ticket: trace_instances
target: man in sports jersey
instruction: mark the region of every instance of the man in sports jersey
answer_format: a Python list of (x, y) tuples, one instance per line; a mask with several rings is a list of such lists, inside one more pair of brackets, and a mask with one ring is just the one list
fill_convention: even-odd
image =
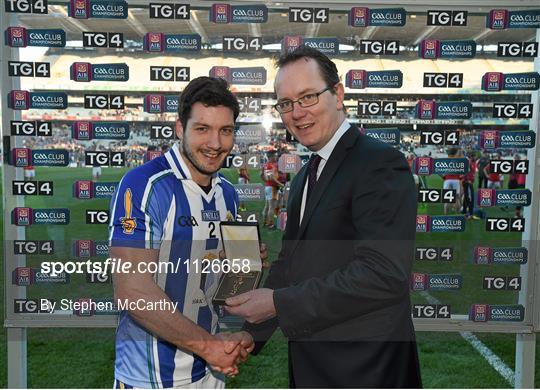
[[(141, 305), (121, 312), (116, 337), (115, 386), (120, 387), (157, 388), (176, 387), (207, 388), (224, 388), (223, 374), (234, 375), (238, 372), (237, 365), (244, 360), (253, 348), (253, 341), (249, 333), (218, 334), (217, 315), (211, 300), (216, 288), (220, 273), (204, 273), (204, 265), (218, 258), (221, 248), (219, 222), (236, 218), (238, 197), (231, 183), (217, 172), (233, 147), (235, 121), (239, 112), (237, 100), (222, 79), (200, 77), (191, 81), (181, 94), (179, 101), (179, 118), (176, 123), (176, 133), (180, 141), (163, 155), (128, 172), (121, 180), (111, 202), (111, 221), (109, 226), (110, 256), (132, 264), (130, 272), (113, 274), (116, 303), (141, 301)], [(178, 310), (161, 310), (158, 302), (177, 304)], [(145, 310), (147, 306), (155, 303), (160, 310)], [(149, 266), (166, 266), (155, 271)]]

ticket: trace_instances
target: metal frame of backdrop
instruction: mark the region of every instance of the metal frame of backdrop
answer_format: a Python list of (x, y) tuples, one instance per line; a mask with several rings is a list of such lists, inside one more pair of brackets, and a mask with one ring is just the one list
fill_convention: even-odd
[[(527, 178), (527, 186), (533, 193), (531, 205), (523, 210), (526, 223), (523, 239), (529, 252), (529, 262), (521, 267), (522, 288), (519, 294), (519, 303), (525, 307), (525, 317), (523, 322), (474, 323), (464, 316), (453, 315), (451, 319), (415, 319), (414, 323), (417, 331), (455, 332), (464, 331), (516, 334), (515, 388), (534, 388), (534, 381), (536, 332), (540, 331), (540, 261), (537, 256), (540, 236), (539, 222), (540, 202), (540, 158), (538, 141), (535, 147), (528, 150), (529, 170)], [(27, 388), (27, 328), (40, 327), (116, 327), (116, 316), (93, 316), (92, 321), (70, 314), (57, 314), (19, 317), (14, 314), (9, 302), (16, 298), (26, 298), (26, 287), (11, 285), (8, 264), (26, 265), (25, 255), (14, 255), (8, 246), (4, 244), (5, 301), (8, 355), (8, 388)], [(416, 1), (412, 0), (396, 1), (379, 0), (374, 2), (358, 1), (340, 1), (330, 5), (332, 10), (347, 10), (354, 6), (382, 7), (403, 6), (407, 11), (424, 12), (428, 9), (455, 10), (467, 10), (478, 13), (497, 8), (517, 9), (540, 8), (537, 1), (465, 0), (454, 0), (450, 5), (447, 0)], [(22, 180), (22, 170), (3, 163), (2, 170), (4, 225), (4, 242), (25, 238), (25, 228), (12, 225), (9, 210), (23, 205), (22, 197), (8, 196), (12, 180)], [(10, 120), (20, 120), (21, 111), (8, 109), (6, 95), (9, 90), (18, 89), (20, 82), (18, 78), (8, 77), (7, 70), (7, 60), (19, 60), (18, 49), (2, 44), (0, 59), (2, 90), (0, 97), (3, 138), (9, 135)], [(281, 9), (284, 13), (290, 5), (298, 6), (329, 7), (328, 1), (296, 1), (282, 1), (271, 6), (273, 10)], [(530, 97), (535, 109), (529, 128), (537, 134), (540, 127), (540, 91), (535, 91)], [(8, 25), (16, 25), (17, 14), (7, 14), (2, 6), (0, 17), (0, 29), (2, 33)], [(192, 1), (190, 6), (209, 7), (214, 1)], [(21, 146), (20, 137), (11, 137), (11, 147)], [(130, 6), (147, 6), (148, 2), (138, 1), (128, 1)], [(534, 61), (534, 71), (540, 72), (540, 59), (537, 55)], [(254, 4), (254, 1), (234, 1), (229, 4)], [(49, 4), (64, 5), (69, 1), (49, 1)], [(536, 29), (536, 42), (540, 42), (540, 29)], [(4, 154), (10, 150), (3, 150)], [(58, 321), (60, 315), (62, 322)]]

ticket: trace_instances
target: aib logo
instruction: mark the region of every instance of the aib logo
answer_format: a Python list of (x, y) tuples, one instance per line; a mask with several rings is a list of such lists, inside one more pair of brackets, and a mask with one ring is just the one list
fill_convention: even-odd
[(216, 10), (216, 19), (220, 19), (225, 20), (227, 19), (227, 15), (229, 10), (229, 5), (225, 4), (216, 4), (215, 8)]
[(90, 140), (91, 136), (90, 131), (90, 123), (88, 122), (78, 122), (77, 125), (76, 130), (77, 130), (75, 135), (74, 133), (74, 138), (80, 140)]
[(493, 189), (479, 189), (478, 198), (478, 205), (482, 207), (490, 207), (494, 205), (495, 203), (495, 190)]
[(293, 51), (302, 45), (302, 37), (300, 36), (285, 36), (283, 40), (283, 46), (282, 48), (284, 52), (289, 52)]
[(211, 21), (217, 23), (228, 23), (229, 21), (230, 9), (230, 5), (226, 4), (215, 4), (213, 8), (214, 8), (214, 12), (213, 17)]
[(73, 0), (72, 0), (73, 8), (72, 14), (70, 16), (80, 19), (87, 19), (89, 16), (89, 2), (86, 1), (88, 0), (75, 0), (73, 3)]
[(145, 107), (146, 112), (151, 113), (163, 113), (164, 98), (162, 95), (158, 95), (152, 94), (151, 95), (147, 95), (144, 99)]
[(90, 181), (86, 180), (84, 181), (79, 181), (75, 182), (74, 190), (75, 196), (76, 198), (81, 199), (91, 199), (93, 196), (93, 183)]
[(363, 7), (355, 7), (355, 11), (354, 14), (355, 18), (365, 18), (367, 14), (367, 8)]
[(15, 225), (20, 226), (28, 226), (32, 224), (32, 209), (31, 209), (27, 207), (18, 207), (14, 209), (13, 214), (13, 221)]
[(369, 24), (369, 9), (365, 7), (352, 7), (350, 16), (351, 15), (349, 19), (349, 24), (355, 27), (367, 27)]
[(300, 46), (301, 42), (300, 41), (300, 37), (294, 36), (296, 37), (288, 37), (288, 42), (289, 46), (293, 46), (296, 47)]
[(491, 262), (491, 257), (492, 251), (490, 247), (476, 247), (474, 253), (474, 262), (477, 264), (490, 264)]
[(415, 166), (415, 170), (418, 175), (429, 175), (431, 174), (432, 166), (432, 159), (429, 157), (418, 157), (415, 162), (416, 162)]
[(75, 81), (82, 82), (87, 82), (91, 81), (92, 77), (92, 67), (90, 63), (82, 62), (76, 62), (72, 64), (71, 73), (71, 79)]
[(504, 29), (508, 27), (508, 14), (509, 16), (508, 10), (507, 10), (501, 9), (503, 10), (491, 10), (489, 16), (489, 23), (488, 27), (492, 29)]
[(440, 45), (438, 40), (437, 40), (430, 39), (423, 42), (423, 46), (422, 57), (428, 59), (434, 59), (438, 58), (439, 55)]
[(145, 42), (144, 42), (146, 47), (144, 48), (146, 51), (155, 52), (162, 52), (163, 50), (163, 34), (161, 33), (155, 33), (149, 32), (145, 37)]
[(28, 92), (24, 91), (14, 91), (13, 98), (14, 102), (13, 103), (13, 108), (16, 109), (28, 109), (29, 107), (29, 96)]
[(9, 42), (10, 46), (15, 47), (25, 47), (27, 44), (27, 40), (26, 29), (22, 27), (10, 27), (7, 32), (9, 37), (10, 37)]
[(93, 253), (92, 254), (93, 242), (90, 240), (77, 240), (75, 243), (75, 256), (78, 257), (91, 257)]
[(12, 279), (13, 284), (15, 284), (19, 286), (26, 286), (30, 285), (34, 282), (34, 278), (33, 271), (30, 267), (17, 267), (13, 272), (12, 277), (13, 281)]
[(230, 82), (230, 68), (226, 66), (215, 66), (211, 68), (210, 72), (210, 76), (213, 77), (221, 78), (227, 81), (228, 82)]
[(350, 88), (357, 88), (362, 89), (367, 87), (367, 71), (363, 70), (352, 70), (346, 75), (350, 77), (348, 77), (348, 81), (347, 86)]
[(472, 321), (479, 322), (484, 322), (488, 321), (488, 314), (489, 306), (486, 304), (473, 304), (471, 308), (470, 318)]
[(150, 33), (149, 38), (149, 40), (151, 44), (151, 46), (154, 45), (156, 45), (160, 43), (161, 34), (159, 33)]
[(19, 148), (15, 149), (15, 166), (18, 167), (23, 167), (27, 166), (31, 164), (30, 161), (31, 157), (30, 154), (30, 150), (26, 148)]
[(494, 92), (501, 91), (503, 87), (503, 74), (499, 72), (487, 72), (483, 77), (483, 89), (486, 91), (490, 92), (490, 91)]
[(429, 50), (434, 50), (436, 47), (437, 40), (426, 40), (426, 49)]
[(433, 119), (435, 116), (435, 102), (431, 100), (421, 100), (420, 107), (419, 118), (422, 119)]
[(422, 291), (427, 289), (427, 274), (421, 273), (413, 273), (411, 279), (411, 290), (414, 291)]
[(226, 68), (222, 67), (217, 67), (215, 71), (216, 76), (219, 77), (226, 77), (227, 72)]
[(418, 215), (416, 218), (416, 231), (419, 232), (428, 232), (429, 230), (429, 216), (425, 215)]
[(487, 130), (482, 132), (481, 137), (481, 141), (480, 146), (485, 149), (494, 149), (498, 147), (498, 135), (497, 131), (493, 130)]

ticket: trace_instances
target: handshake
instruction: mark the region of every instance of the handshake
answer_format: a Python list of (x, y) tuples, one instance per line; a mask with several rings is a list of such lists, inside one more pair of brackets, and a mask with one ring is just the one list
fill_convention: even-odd
[(254, 348), (254, 342), (252, 336), (248, 333), (244, 331), (233, 333), (220, 333), (213, 336), (204, 342), (200, 356), (209, 364), (212, 369), (216, 371), (232, 377), (238, 374), (238, 364), (247, 360), (249, 354)]

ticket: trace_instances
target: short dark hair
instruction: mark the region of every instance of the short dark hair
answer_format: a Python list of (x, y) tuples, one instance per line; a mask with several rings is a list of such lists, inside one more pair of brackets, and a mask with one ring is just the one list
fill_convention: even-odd
[(239, 114), (239, 104), (237, 99), (229, 89), (226, 81), (220, 78), (202, 76), (192, 80), (181, 93), (179, 98), (178, 111), (179, 118), (183, 128), (186, 130), (187, 122), (190, 117), (192, 107), (196, 102), (200, 102), (208, 106), (224, 106), (230, 108), (233, 113), (234, 120), (235, 122)]
[(279, 69), (290, 63), (295, 62), (303, 58), (306, 59), (313, 59), (318, 65), (321, 76), (325, 82), (327, 87), (331, 88), (329, 92), (334, 93), (336, 92), (332, 87), (339, 83), (340, 81), (337, 69), (336, 64), (324, 54), (318, 50), (308, 46), (303, 45), (290, 52), (284, 54), (279, 57), (276, 62), (276, 67)]

